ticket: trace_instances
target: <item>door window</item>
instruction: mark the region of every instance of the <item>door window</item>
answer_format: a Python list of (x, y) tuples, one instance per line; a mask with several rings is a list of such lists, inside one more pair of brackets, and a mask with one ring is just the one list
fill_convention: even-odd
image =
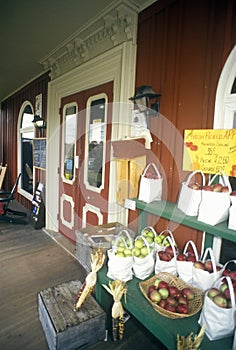
[(63, 173), (63, 177), (67, 180), (73, 180), (75, 175), (75, 170), (74, 161), (75, 157), (76, 139), (76, 122), (77, 108), (74, 104), (73, 106), (68, 106), (63, 110), (65, 111), (64, 118), (64, 145), (63, 160), (62, 164), (64, 164)]
[(88, 120), (87, 137), (87, 153), (88, 151), (87, 163), (85, 167), (86, 170), (85, 177), (89, 186), (96, 188), (102, 187), (104, 175), (103, 173), (103, 169), (105, 146), (105, 141), (106, 109), (106, 100), (103, 96), (103, 98), (98, 98), (94, 100), (90, 99), (90, 104), (88, 110), (89, 116)]

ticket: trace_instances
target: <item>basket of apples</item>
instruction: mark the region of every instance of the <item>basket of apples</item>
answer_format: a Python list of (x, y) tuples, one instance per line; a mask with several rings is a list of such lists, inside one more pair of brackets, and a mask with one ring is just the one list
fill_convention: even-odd
[(145, 281), (140, 282), (139, 285), (141, 291), (144, 296), (150, 303), (157, 312), (163, 316), (174, 319), (179, 318), (184, 318), (189, 317), (197, 313), (201, 310), (203, 303), (203, 293), (202, 291), (187, 284), (183, 281), (177, 277), (167, 272), (162, 272), (155, 275), (149, 279)]

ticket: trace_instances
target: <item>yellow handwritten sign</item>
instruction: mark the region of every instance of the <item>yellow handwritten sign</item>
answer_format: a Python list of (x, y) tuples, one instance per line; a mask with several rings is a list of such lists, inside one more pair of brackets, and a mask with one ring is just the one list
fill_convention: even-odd
[(210, 129), (201, 129), (197, 130), (184, 130), (184, 142), (183, 165), (183, 170), (193, 171), (194, 170), (200, 170), (205, 173), (214, 174), (218, 172), (224, 171), (227, 175), (236, 177), (236, 129), (230, 129), (216, 130)]

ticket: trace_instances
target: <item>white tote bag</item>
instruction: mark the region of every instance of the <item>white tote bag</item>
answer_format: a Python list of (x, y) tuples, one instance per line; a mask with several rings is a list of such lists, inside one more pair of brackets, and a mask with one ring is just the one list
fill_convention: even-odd
[(207, 259), (208, 255), (209, 254), (213, 267), (213, 272), (208, 272), (208, 271), (197, 268), (193, 265), (192, 272), (192, 285), (197, 288), (205, 291), (206, 290), (210, 288), (216, 280), (217, 280), (221, 277), (223, 270), (223, 266), (219, 264), (217, 264), (217, 265), (221, 267), (222, 268), (218, 271), (216, 267), (216, 264), (215, 260), (212, 249), (211, 248), (207, 248), (204, 253), (203, 257), (200, 262), (206, 263), (205, 262), (210, 259)]
[[(176, 266), (177, 268), (178, 277), (188, 284), (192, 285), (193, 273), (193, 262), (189, 261), (179, 261), (177, 256), (176, 262)], [(198, 260), (199, 258), (195, 243), (191, 240), (186, 243), (184, 248), (183, 253), (184, 254), (186, 255), (189, 245), (191, 246), (194, 253), (195, 259)]]
[[(155, 164), (153, 163), (149, 163), (144, 170), (143, 174), (141, 176), (139, 188), (139, 194), (138, 199), (147, 203), (158, 200), (161, 200), (162, 192), (162, 184), (163, 180)], [(148, 173), (147, 172), (150, 166), (152, 166), (155, 172), (156, 178), (151, 178), (147, 177)]]
[[(176, 251), (175, 242), (170, 238), (172, 237), (168, 236), (164, 239), (169, 242), (174, 254), (173, 258), (169, 261), (164, 261), (159, 258), (159, 255), (157, 251), (156, 254), (155, 271), (155, 275), (156, 274), (160, 272), (167, 272), (176, 276), (177, 275), (176, 258)], [(165, 250), (165, 247), (163, 247), (163, 250)]]
[(187, 215), (192, 216), (196, 216), (198, 215), (199, 207), (201, 201), (202, 195), (202, 191), (201, 189), (197, 189), (191, 188), (189, 186), (193, 177), (197, 174), (195, 173), (200, 173), (202, 177), (202, 184), (204, 187), (205, 183), (205, 177), (202, 171), (197, 170), (193, 172), (192, 172), (187, 179), (187, 181), (182, 183), (180, 188), (179, 195), (177, 202), (177, 206), (181, 211)]
[(154, 257), (153, 250), (150, 246), (146, 239), (142, 236), (139, 236), (135, 239), (142, 239), (148, 252), (148, 255), (142, 258), (134, 256), (133, 267), (133, 272), (135, 276), (136, 277), (142, 280), (143, 280), (149, 277), (154, 271), (155, 262)]
[(228, 178), (223, 172), (221, 175), (217, 174), (213, 177), (209, 183), (211, 185), (216, 176), (220, 176), (221, 181), (223, 185), (228, 187), (229, 192), (220, 192), (206, 191), (202, 190), (202, 200), (200, 204), (199, 209), (198, 220), (205, 223), (213, 226), (217, 224), (227, 220), (229, 215), (231, 186)]
[(228, 277), (222, 277), (211, 286), (219, 289), (220, 284), (224, 278), (226, 279), (228, 284), (232, 306), (231, 308), (223, 308), (216, 305), (207, 295), (207, 291), (205, 294), (203, 307), (198, 322), (201, 326), (206, 325), (205, 332), (210, 340), (216, 340), (228, 337), (233, 335), (234, 333), (236, 323), (235, 316), (235, 301), (234, 292), (231, 279)]

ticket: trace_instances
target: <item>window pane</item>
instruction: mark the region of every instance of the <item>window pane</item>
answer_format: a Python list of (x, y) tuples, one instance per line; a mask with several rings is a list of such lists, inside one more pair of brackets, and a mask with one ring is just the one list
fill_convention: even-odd
[(103, 98), (93, 101), (91, 104), (89, 122), (89, 132), (88, 145), (89, 149), (88, 166), (87, 172), (88, 176), (88, 181), (90, 185), (96, 187), (100, 187), (102, 183), (103, 159), (104, 150), (103, 147), (105, 141), (104, 137), (105, 119), (105, 99)]
[(74, 176), (74, 158), (75, 154), (76, 136), (76, 107), (75, 106), (66, 108), (66, 110), (64, 120), (64, 177), (69, 180), (72, 180)]

